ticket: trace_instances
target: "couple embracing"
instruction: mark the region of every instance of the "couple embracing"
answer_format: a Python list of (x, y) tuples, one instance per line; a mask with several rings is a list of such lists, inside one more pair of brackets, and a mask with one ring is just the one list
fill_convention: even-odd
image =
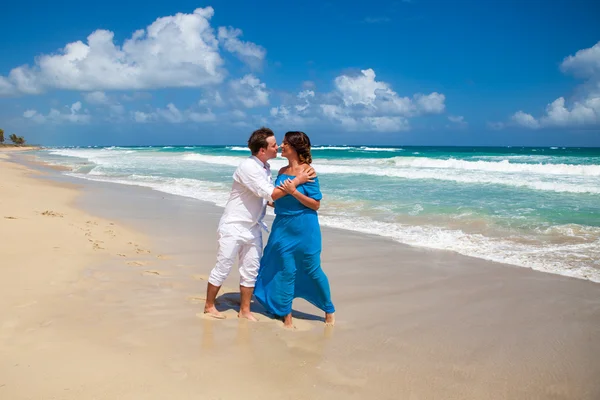
[[(312, 161), (310, 140), (304, 132), (293, 131), (286, 133), (281, 145), (282, 154), (288, 161), (288, 165), (280, 169), (274, 186), (268, 160), (275, 158), (279, 147), (272, 130), (264, 127), (254, 131), (248, 141), (252, 156), (242, 162), (235, 171), (229, 199), (219, 223), (217, 261), (209, 276), (204, 313), (221, 320), (226, 317), (215, 308), (215, 298), (237, 259), (239, 264), (241, 305), (238, 317), (256, 321), (250, 310), (251, 295), (270, 313), (283, 320), (285, 327), (292, 327), (292, 302), (295, 297), (303, 298), (325, 312), (325, 323), (333, 326), (335, 309), (331, 300), (329, 282), (320, 265), (321, 235), (317, 214), (322, 196), (316, 174), (310, 165)], [(267, 205), (274, 206), (276, 215), (268, 241), (263, 254), (262, 229), (269, 231), (263, 221)]]

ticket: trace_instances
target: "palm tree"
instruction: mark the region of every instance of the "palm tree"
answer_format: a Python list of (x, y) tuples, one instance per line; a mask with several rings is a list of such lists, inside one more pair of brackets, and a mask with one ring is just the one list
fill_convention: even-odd
[(10, 140), (16, 145), (21, 145), (25, 144), (25, 140), (22, 136), (18, 136), (15, 134), (11, 134), (9, 137)]
[(3, 129), (0, 129), (0, 144), (4, 143), (5, 138), (4, 137), (4, 133)]

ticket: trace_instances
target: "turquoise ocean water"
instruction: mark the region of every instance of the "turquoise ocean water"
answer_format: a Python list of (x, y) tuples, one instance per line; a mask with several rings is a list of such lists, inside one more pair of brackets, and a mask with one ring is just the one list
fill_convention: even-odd
[[(324, 197), (320, 211), (322, 225), (385, 236), (409, 245), (448, 250), (471, 256), (600, 282), (600, 148), (420, 147), (315, 146), (313, 150), (313, 164), (319, 175)], [(243, 158), (249, 156), (249, 150), (241, 146), (167, 146), (151, 147), (48, 148), (35, 153), (44, 161), (73, 168), (67, 174), (78, 178), (149, 187), (159, 191), (224, 205), (227, 199), (233, 171)], [(278, 158), (271, 161), (273, 173), (286, 164), (286, 159)]]

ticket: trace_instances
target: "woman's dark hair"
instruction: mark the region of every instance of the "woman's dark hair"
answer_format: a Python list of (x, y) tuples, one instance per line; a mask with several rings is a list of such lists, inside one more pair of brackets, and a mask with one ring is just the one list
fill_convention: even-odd
[(304, 132), (298, 131), (290, 131), (286, 133), (284, 138), (288, 145), (292, 147), (297, 152), (300, 162), (308, 164), (312, 164), (311, 147), (311, 143), (309, 138)]
[(267, 138), (275, 135), (271, 129), (265, 127), (261, 127), (252, 133), (248, 141), (248, 146), (250, 149), (252, 154), (255, 155), (259, 152), (261, 148), (268, 148)]

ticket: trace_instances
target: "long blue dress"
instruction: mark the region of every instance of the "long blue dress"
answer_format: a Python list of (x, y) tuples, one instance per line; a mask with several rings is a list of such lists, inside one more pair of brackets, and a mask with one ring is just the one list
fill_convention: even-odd
[[(321, 233), (317, 212), (301, 204), (297, 199), (289, 194), (275, 201), (275, 209), (276, 217), (273, 223), (271, 233), (264, 251), (254, 291), (255, 298), (271, 313), (282, 318), (292, 312), (292, 300), (297, 297), (303, 298), (328, 314), (336, 311), (331, 300), (329, 281), (321, 268), (320, 260), (321, 250)], [(313, 181), (297, 187), (298, 191), (316, 200), (321, 200), (322, 196), (317, 178)], [(279, 185), (285, 180), (294, 176), (282, 174), (277, 177), (275, 185)]]

